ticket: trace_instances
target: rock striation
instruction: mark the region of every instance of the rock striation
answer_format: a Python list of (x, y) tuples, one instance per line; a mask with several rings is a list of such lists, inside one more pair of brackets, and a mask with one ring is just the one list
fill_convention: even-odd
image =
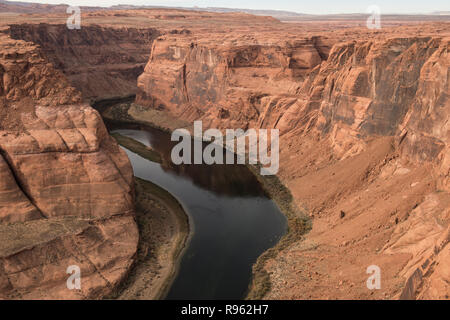
[(147, 62), (152, 41), (159, 35), (158, 31), (152, 28), (111, 28), (95, 25), (84, 26), (78, 30), (70, 30), (63, 24), (52, 25), (45, 23), (38, 24), (11, 24), (7, 31), (11, 38), (23, 40), (39, 44), (44, 54), (56, 69), (60, 69), (72, 85), (81, 92), (84, 100), (130, 95), (136, 93), (136, 79), (143, 71), (144, 66)]
[[(126, 275), (134, 260), (138, 239), (138, 234), (134, 216), (133, 180), (131, 164), (125, 154), (109, 135), (98, 113), (88, 105), (81, 103), (81, 94), (71, 86), (60, 72), (54, 69), (37, 46), (29, 42), (13, 40), (1, 34), (0, 43), (0, 268), (0, 298), (15, 299), (62, 299), (99, 298), (111, 293)], [(69, 290), (66, 283), (70, 275), (66, 273), (68, 266), (77, 265), (81, 271), (81, 290)]]
[[(149, 62), (138, 80), (139, 92), (135, 101), (145, 107), (167, 112), (175, 117), (190, 120), (203, 120), (204, 127), (221, 128), (279, 128), (281, 135), (281, 178), (291, 190), (296, 202), (314, 217), (312, 231), (301, 241), (282, 251), (277, 258), (265, 264), (272, 286), (267, 298), (432, 298), (447, 299), (450, 292), (447, 263), (443, 263), (450, 249), (448, 201), (450, 197), (449, 137), (449, 74), (450, 66), (449, 47), (448, 24), (444, 24), (439, 35), (420, 35), (416, 32), (404, 37), (402, 27), (367, 39), (330, 38), (326, 35), (306, 37), (295, 40), (274, 39), (263, 34), (259, 37), (239, 34), (219, 42), (217, 34), (163, 35), (154, 42)], [(377, 263), (385, 273), (384, 291), (375, 294), (365, 287), (366, 267)], [(346, 213), (345, 218), (334, 219), (343, 209)], [(335, 272), (329, 270), (329, 265), (337, 265)]]
[[(280, 179), (292, 192), (294, 203), (312, 218), (312, 230), (301, 239), (294, 239), (263, 266), (270, 283), (258, 298), (285, 299), (449, 299), (450, 156), (449, 145), (449, 47), (450, 25), (445, 22), (410, 24), (406, 21), (384, 21), (382, 30), (367, 30), (359, 21), (316, 21), (312, 23), (282, 23), (273, 18), (234, 13), (227, 14), (164, 9), (100, 10), (83, 12), (83, 29), (69, 33), (64, 26), (66, 15), (57, 13), (50, 16), (57, 25), (24, 23), (30, 16), (5, 17), (5, 21), (18, 21), (4, 29), (11, 37), (38, 43), (41, 49), (31, 44), (2, 37), (0, 80), (1, 151), (0, 218), (8, 236), (1, 250), (1, 271), (0, 290), (5, 297), (48, 297), (51, 292), (69, 297), (101, 297), (124, 276), (134, 254), (136, 237), (129, 186), (131, 170), (127, 161), (108, 136), (96, 112), (79, 102), (84, 100), (137, 93), (134, 117), (156, 110), (180, 121), (203, 120), (203, 128), (278, 128), (280, 132)], [(85, 272), (90, 277), (83, 296), (65, 292), (63, 266), (69, 264), (68, 255), (86, 263)], [(382, 290), (369, 290), (366, 285), (367, 266), (378, 265), (382, 273)], [(36, 280), (28, 271), (29, 265), (50, 278)], [(17, 254), (27, 254), (32, 246), (34, 253), (13, 261)], [(48, 16), (33, 16), (34, 21), (47, 22)], [(66, 81), (61, 74), (82, 93), (82, 98)], [(21, 240), (13, 234), (31, 234)], [(62, 263), (48, 263), (42, 256)], [(51, 249), (51, 254), (35, 253)], [(90, 245), (96, 254), (88, 255)], [(42, 56), (44, 51), (53, 67)]]
[(182, 117), (188, 120), (201, 119), (208, 122), (211, 126), (230, 127), (246, 125), (262, 127), (267, 106), (275, 107), (286, 102), (291, 97), (295, 98), (296, 93), (310, 72), (328, 56), (333, 41), (315, 37), (281, 43), (268, 41), (248, 45), (246, 39), (232, 40), (220, 43), (208, 38), (195, 41), (190, 35), (165, 35), (154, 42), (150, 59), (143, 74), (138, 79), (139, 92), (136, 100), (138, 104), (160, 110), (167, 110), (177, 117)]

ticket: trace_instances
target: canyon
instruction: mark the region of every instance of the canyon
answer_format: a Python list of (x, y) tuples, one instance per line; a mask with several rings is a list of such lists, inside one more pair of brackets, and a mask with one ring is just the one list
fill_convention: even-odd
[[(450, 292), (450, 184), (449, 71), (450, 23), (445, 21), (414, 23), (391, 21), (380, 30), (365, 29), (365, 21), (316, 21), (312, 23), (283, 23), (273, 18), (242, 13), (222, 13), (161, 9), (140, 10), (88, 10), (82, 12), (81, 30), (70, 30), (65, 27), (66, 14), (58, 12), (9, 15), (0, 24), (0, 238), (0, 298), (54, 298), (75, 299), (108, 297), (127, 276), (134, 263), (139, 239), (135, 216), (133, 172), (126, 154), (109, 135), (98, 112), (89, 105), (96, 100), (135, 96), (134, 102), (122, 111), (128, 119), (150, 122), (173, 130), (183, 120), (188, 130), (195, 120), (201, 120), (205, 129), (278, 129), (280, 133), (280, 164), (278, 178), (290, 191), (295, 212), (311, 220), (309, 230), (290, 222), (286, 239), (268, 258), (258, 260), (253, 272), (267, 279), (263, 290), (250, 290), (248, 298), (283, 299), (448, 299)], [(81, 292), (65, 290), (66, 266), (82, 265), (84, 282)], [(367, 267), (377, 265), (381, 268), (382, 290), (367, 290)]]

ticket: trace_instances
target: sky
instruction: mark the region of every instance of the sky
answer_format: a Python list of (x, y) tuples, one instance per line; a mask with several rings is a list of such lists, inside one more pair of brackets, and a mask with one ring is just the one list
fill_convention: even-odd
[(371, 0), (367, 1), (363, 0), (265, 0), (167, 0), (163, 1), (159, 0), (20, 0), (26, 2), (32, 2), (58, 4), (63, 3), (72, 5), (87, 6), (107, 6), (121, 4), (148, 5), (178, 6), (187, 7), (222, 7), (235, 8), (258, 9), (281, 10), (293, 11), (299, 13), (320, 14), (343, 13), (365, 13), (370, 5), (377, 5), (380, 9), (382, 13), (429, 13), (437, 11), (450, 11), (450, 0)]

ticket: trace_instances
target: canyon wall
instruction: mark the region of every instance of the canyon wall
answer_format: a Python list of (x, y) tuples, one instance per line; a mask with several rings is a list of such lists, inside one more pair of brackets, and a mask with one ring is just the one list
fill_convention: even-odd
[[(100, 298), (111, 293), (127, 274), (133, 262), (137, 247), (138, 233), (134, 217), (134, 197), (132, 168), (126, 155), (109, 135), (98, 113), (89, 106), (81, 102), (81, 94), (71, 86), (62, 74), (54, 68), (37, 45), (28, 42), (12, 39), (2, 33), (0, 37), (0, 253), (0, 299), (63, 299)], [(69, 290), (65, 281), (71, 276), (67, 273), (69, 266), (78, 266), (81, 271), (81, 290)]]
[(248, 45), (243, 40), (218, 43), (214, 37), (195, 41), (188, 35), (165, 35), (154, 42), (150, 59), (143, 74), (138, 79), (139, 92), (136, 99), (138, 104), (160, 110), (166, 110), (176, 116), (190, 121), (201, 119), (214, 127), (270, 126), (265, 124), (267, 108), (277, 108), (278, 104), (291, 104), (296, 97), (301, 85), (314, 67), (318, 66), (328, 55), (333, 41), (316, 37), (282, 43), (274, 43), (268, 42), (260, 44)]
[[(11, 48), (2, 43), (5, 61), (0, 68), (3, 77), (0, 83), (2, 131), (1, 137), (3, 194), (0, 212), (7, 237), (1, 252), (4, 275), (0, 283), (7, 297), (44, 297), (65, 292), (63, 266), (71, 259), (86, 263), (85, 274), (89, 277), (83, 297), (102, 297), (125, 275), (135, 250), (136, 236), (129, 185), (131, 170), (124, 156), (107, 135), (96, 113), (79, 101), (137, 93), (136, 102), (145, 108), (166, 112), (174, 118), (190, 121), (203, 120), (204, 128), (279, 128), (281, 136), (279, 177), (291, 190), (296, 205), (312, 218), (312, 230), (264, 263), (264, 270), (269, 276), (268, 292), (253, 297), (279, 299), (380, 299), (449, 298), (450, 153), (449, 148), (449, 24), (413, 25), (377, 31), (340, 25), (331, 33), (332, 24), (285, 24), (263, 17), (206, 13), (161, 14), (150, 10), (138, 10), (128, 13), (88, 13), (83, 21), (105, 20), (109, 26), (112, 18), (127, 26), (136, 15), (138, 28), (115, 28), (85, 24), (82, 29), (69, 32), (64, 25), (12, 25), (7, 32), (11, 37), (37, 42), (41, 48), (19, 41), (7, 40)], [(366, 268), (375, 264), (381, 268), (382, 290), (368, 290)], [(82, 94), (82, 98), (51, 65), (46, 63), (42, 51)], [(13, 237), (18, 234), (31, 234), (23, 243)], [(21, 70), (12, 72), (7, 61)], [(55, 250), (42, 256), (39, 250)], [(48, 190), (62, 196), (50, 197)], [(43, 292), (41, 288), (53, 288), (57, 290)], [(56, 267), (48, 261), (61, 261)], [(95, 255), (86, 247), (92, 244)], [(37, 269), (41, 278), (33, 278)]]
[(448, 71), (449, 63), (448, 50), (449, 44), (448, 39), (425, 37), (392, 38), (379, 41), (354, 41), (338, 43), (327, 38), (315, 37), (289, 42), (267, 43), (244, 45), (238, 41), (217, 44), (214, 39), (203, 39), (196, 42), (189, 36), (176, 36), (165, 35), (153, 43), (152, 54), (143, 74), (138, 79), (139, 92), (136, 99), (138, 104), (159, 110), (166, 110), (176, 117), (191, 121), (202, 119), (206, 127), (231, 128), (237, 127), (276, 128), (284, 135), (292, 137), (294, 132), (299, 133), (313, 130), (330, 141), (336, 158), (344, 159), (361, 151), (365, 144), (365, 139), (371, 136), (395, 136), (401, 155), (417, 163), (427, 161), (436, 163), (441, 187), (449, 192), (448, 115)]
[(154, 38), (160, 34), (157, 30), (150, 28), (141, 29), (137, 28), (111, 28), (94, 25), (84, 26), (78, 30), (69, 30), (65, 24), (54, 25), (43, 23), (39, 24), (16, 24), (10, 25), (6, 32), (14, 39), (19, 39), (39, 44), (43, 52), (56, 69), (60, 69), (72, 85), (81, 92), (84, 100), (130, 95), (136, 93), (136, 78), (141, 74), (150, 54), (149, 49)]
[[(292, 245), (266, 264), (266, 271), (270, 274), (271, 288), (266, 298), (448, 298), (450, 290), (448, 285), (450, 170), (449, 131), (449, 38), (439, 36), (391, 35), (375, 36), (370, 39), (353, 40), (316, 36), (288, 40), (240, 35), (230, 40), (221, 39), (221, 34), (163, 35), (154, 42), (149, 62), (138, 80), (139, 92), (135, 102), (145, 107), (168, 112), (174, 117), (190, 121), (203, 120), (204, 128), (278, 128), (281, 134), (280, 143), (281, 153), (280, 176), (290, 189), (297, 204), (313, 217), (313, 229), (304, 240)], [(365, 284), (367, 266), (378, 264), (383, 272), (383, 291), (369, 291)]]
[[(306, 122), (314, 121), (314, 128), (324, 134), (331, 133), (331, 140), (340, 135), (349, 137), (347, 143), (355, 143), (371, 135), (402, 137), (405, 147), (403, 151), (416, 160), (432, 160), (442, 151), (447, 142), (446, 112), (448, 88), (448, 40), (428, 37), (393, 38), (381, 41), (355, 41), (339, 43), (326, 38), (314, 37), (291, 42), (267, 43), (245, 45), (239, 42), (218, 44), (212, 39), (195, 40), (185, 35), (165, 35), (154, 42), (150, 59), (143, 74), (138, 79), (139, 92), (136, 100), (138, 104), (160, 110), (166, 110), (177, 117), (182, 117), (190, 121), (201, 119), (212, 127), (240, 127), (279, 128), (282, 134), (299, 129), (300, 119)], [(335, 150), (346, 149), (342, 141), (333, 141)], [(434, 125), (431, 136), (424, 133)]]

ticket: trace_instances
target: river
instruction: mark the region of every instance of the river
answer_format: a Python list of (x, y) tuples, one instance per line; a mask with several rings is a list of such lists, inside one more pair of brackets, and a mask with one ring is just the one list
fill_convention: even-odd
[(287, 230), (287, 221), (276, 205), (266, 194), (257, 180), (245, 165), (174, 165), (169, 158), (173, 144), (168, 133), (145, 126), (130, 126), (126, 128), (121, 125), (120, 129), (111, 127), (112, 131), (134, 139), (152, 148), (160, 153), (163, 159), (162, 164), (147, 160), (130, 151), (125, 149), (132, 164), (135, 176), (152, 182), (167, 190), (178, 199), (189, 215), (191, 237), (181, 258), (178, 272), (165, 299), (241, 299), (245, 297), (252, 277), (252, 266), (263, 252), (277, 243)]

